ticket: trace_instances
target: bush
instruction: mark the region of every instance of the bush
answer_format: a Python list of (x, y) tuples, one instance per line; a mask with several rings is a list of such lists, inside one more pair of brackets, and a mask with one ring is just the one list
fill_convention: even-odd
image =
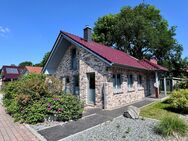
[(168, 100), (168, 102), (170, 105), (170, 107), (177, 111), (181, 113), (188, 113), (188, 89), (183, 90), (183, 89), (175, 91), (174, 91)]
[(82, 116), (83, 108), (83, 103), (76, 97), (70, 94), (62, 94), (62, 96), (56, 96), (52, 98), (48, 98), (47, 106), (48, 112), (51, 115), (56, 115), (57, 119), (58, 120), (63, 121), (67, 121), (72, 119), (75, 120), (81, 117)]
[(13, 116), (16, 121), (17, 121), (34, 124), (34, 123), (43, 122), (46, 117), (50, 116), (57, 116), (59, 120), (63, 121), (72, 119), (76, 119), (80, 117), (83, 111), (83, 105), (78, 98), (72, 95), (66, 95), (61, 93), (61, 86), (59, 80), (51, 76), (52, 77), (47, 77), (43, 75), (30, 74), (30, 75), (25, 76), (19, 80), (18, 81), (10, 82), (4, 87), (5, 95), (3, 100), (4, 106), (5, 106), (8, 113)]
[(188, 79), (186, 79), (182, 80), (182, 81), (177, 83), (175, 86), (175, 88), (176, 90), (181, 89), (188, 89)]
[(176, 116), (169, 116), (162, 118), (162, 119), (159, 124), (158, 124), (154, 127), (154, 131), (159, 134), (165, 136), (170, 136), (174, 134), (172, 133), (176, 133), (180, 135), (185, 136), (188, 132), (188, 126), (186, 122), (182, 119), (181, 119)]

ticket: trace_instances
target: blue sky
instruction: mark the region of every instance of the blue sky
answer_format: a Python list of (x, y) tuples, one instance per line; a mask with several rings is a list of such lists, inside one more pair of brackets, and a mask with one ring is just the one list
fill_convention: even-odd
[[(31, 61), (34, 63), (40, 62), (44, 54), (48, 51), (50, 51), (53, 45), (60, 30), (63, 30), (78, 35), (82, 36), (82, 30), (85, 25), (89, 25), (93, 27), (95, 21), (100, 17), (110, 13), (118, 13), (120, 9), (124, 6), (134, 6), (142, 2), (142, 0), (26, 0), (0, 0), (0, 67), (3, 65), (18, 64), (23, 61)], [(187, 37), (188, 31), (188, 19), (187, 21), (188, 7), (187, 9), (188, 1), (186, 0), (145, 0), (145, 2), (154, 5), (161, 10), (161, 13), (164, 18), (168, 20), (170, 26), (175, 25), (177, 26), (177, 35), (176, 37), (179, 43), (183, 45), (184, 49), (183, 53), (183, 57), (188, 57), (188, 41)]]

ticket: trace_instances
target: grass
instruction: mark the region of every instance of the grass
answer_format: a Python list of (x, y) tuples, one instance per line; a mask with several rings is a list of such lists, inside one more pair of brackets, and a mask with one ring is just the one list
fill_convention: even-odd
[(162, 102), (155, 102), (145, 107), (141, 108), (141, 110), (140, 115), (144, 117), (151, 118), (155, 119), (160, 120), (164, 117), (170, 116), (174, 116), (178, 115), (178, 114), (169, 110), (170, 106), (168, 103)]
[(157, 124), (154, 128), (154, 131), (159, 134), (165, 136), (170, 136), (174, 134), (175, 133), (179, 134), (179, 135), (183, 136), (187, 135), (188, 131), (188, 124), (182, 119), (176, 116), (165, 116), (167, 117), (163, 117), (160, 122), (161, 123)]
[(141, 109), (140, 115), (143, 117), (151, 118), (156, 119), (161, 121), (154, 127), (154, 131), (159, 134), (165, 136), (170, 136), (174, 134), (175, 133), (179, 134), (179, 135), (183, 136), (187, 135), (188, 131), (188, 124), (182, 119), (178, 117), (178, 113), (174, 113), (176, 112), (171, 108), (169, 103), (167, 101), (161, 102), (158, 102), (160, 101), (152, 103), (152, 104), (142, 108)]

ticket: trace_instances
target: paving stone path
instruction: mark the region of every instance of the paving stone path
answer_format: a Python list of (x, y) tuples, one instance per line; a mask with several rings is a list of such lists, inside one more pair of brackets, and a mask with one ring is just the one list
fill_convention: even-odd
[(17, 123), (15, 123), (11, 117), (6, 113), (4, 108), (0, 103), (0, 141), (38, 141), (38, 140), (29, 130), (25, 125)]

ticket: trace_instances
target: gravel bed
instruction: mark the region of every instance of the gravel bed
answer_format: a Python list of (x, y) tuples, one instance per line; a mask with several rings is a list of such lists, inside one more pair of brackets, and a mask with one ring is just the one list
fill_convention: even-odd
[(139, 119), (135, 120), (123, 117), (124, 116), (121, 116), (116, 118), (112, 121), (109, 121), (97, 126), (84, 131), (68, 137), (61, 140), (62, 141), (86, 141), (84, 140), (91, 141), (161, 141), (165, 139), (154, 133), (153, 129), (154, 125), (158, 122), (157, 120), (145, 119)]

